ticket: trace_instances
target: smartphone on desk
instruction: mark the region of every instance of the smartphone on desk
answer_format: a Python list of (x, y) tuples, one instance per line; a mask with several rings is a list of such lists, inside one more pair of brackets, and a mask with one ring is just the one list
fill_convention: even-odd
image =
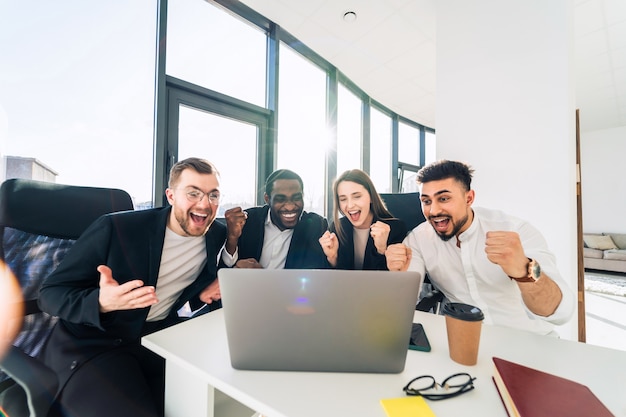
[(409, 345), (409, 349), (414, 350), (429, 352), (431, 349), (431, 347), (425, 332), (421, 323), (413, 323)]

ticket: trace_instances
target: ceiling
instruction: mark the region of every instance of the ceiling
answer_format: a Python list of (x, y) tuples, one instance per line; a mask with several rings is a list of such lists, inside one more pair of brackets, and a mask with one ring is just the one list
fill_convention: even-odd
[[(400, 115), (429, 127), (436, 128), (436, 23), (435, 0), (239, 0), (278, 24), (331, 63), (372, 97)], [(575, 71), (576, 107), (580, 109), (582, 131), (591, 131), (626, 126), (626, 0), (575, 0)], [(342, 18), (347, 11), (356, 12), (356, 20), (348, 22)]]

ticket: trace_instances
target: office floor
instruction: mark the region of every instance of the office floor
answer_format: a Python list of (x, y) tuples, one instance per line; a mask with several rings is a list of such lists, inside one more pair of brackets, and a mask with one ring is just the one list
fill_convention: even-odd
[(626, 274), (610, 274), (586, 271), (585, 277), (586, 343), (621, 350), (626, 350)]

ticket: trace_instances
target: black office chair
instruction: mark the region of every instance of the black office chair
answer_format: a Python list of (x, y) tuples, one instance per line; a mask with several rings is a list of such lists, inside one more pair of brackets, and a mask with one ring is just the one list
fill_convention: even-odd
[(380, 195), (391, 214), (404, 222), (409, 232), (420, 224), (425, 221), (425, 219), (421, 207), (421, 202), (419, 196), (419, 192), (414, 192), (412, 193), (381, 193)]
[[(387, 208), (393, 216), (403, 221), (409, 232), (420, 224), (425, 221), (418, 192), (411, 193), (401, 193), (393, 194), (384, 193), (380, 194)], [(430, 281), (426, 275), (420, 294), (420, 299), (416, 306), (416, 310), (439, 314), (441, 304), (445, 301), (444, 296)]]
[(0, 185), (0, 259), (6, 263), (19, 281), (24, 297), (25, 318), (23, 328), (6, 355), (0, 362), (0, 406), (12, 417), (26, 416), (43, 417), (48, 415), (51, 403), (57, 392), (58, 384), (56, 374), (36, 359), (57, 319), (38, 310), (37, 301), (40, 283), (57, 267), (72, 244), (93, 221), (103, 214), (133, 209), (133, 204), (129, 195), (124, 190), (90, 187), (71, 186), (23, 179), (10, 179)]

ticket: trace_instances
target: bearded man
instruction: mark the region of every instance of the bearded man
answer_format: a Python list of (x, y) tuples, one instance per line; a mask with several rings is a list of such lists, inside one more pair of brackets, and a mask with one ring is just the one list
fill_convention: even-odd
[(471, 187), (473, 169), (461, 162), (442, 160), (423, 167), (417, 174), (422, 208), (426, 221), (410, 232), (401, 244), (390, 245), (385, 253), (389, 270), (408, 270), (420, 272), (422, 278), (427, 274), (432, 284), (444, 293), (448, 300), (476, 306), (483, 311), (486, 323), (515, 328), (543, 335), (554, 334), (554, 325), (566, 323), (574, 313), (575, 297), (559, 273), (554, 256), (548, 248), (545, 240), (538, 230), (526, 222), (497, 210), (473, 207), (475, 192)]
[[(59, 319), (42, 353), (42, 359), (59, 377), (59, 391), (51, 394), (55, 416), (95, 416), (156, 417), (164, 415), (164, 360), (141, 345), (141, 337), (182, 321), (177, 312), (188, 303), (192, 311), (220, 299), (217, 271), (217, 259), (226, 237), (226, 227), (215, 220), (220, 201), (219, 171), (209, 162), (198, 158), (188, 158), (175, 164), (170, 171), (169, 187), (166, 191), (168, 207), (122, 212), (101, 216), (85, 231), (71, 248), (56, 270), (45, 279), (40, 290), (39, 304), (41, 309)], [(180, 343), (195, 343), (192, 339)]]

